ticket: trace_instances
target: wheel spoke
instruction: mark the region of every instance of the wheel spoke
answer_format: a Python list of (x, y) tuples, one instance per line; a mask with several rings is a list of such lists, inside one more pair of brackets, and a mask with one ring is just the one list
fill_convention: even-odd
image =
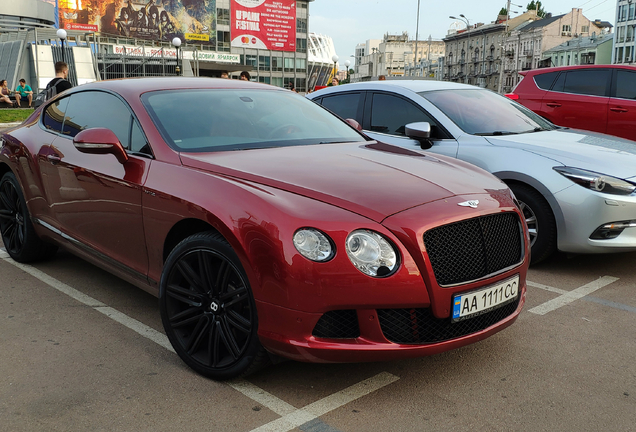
[(211, 261), (208, 257), (209, 254), (203, 251), (199, 251), (198, 256), (199, 270), (201, 283), (205, 293), (215, 293), (215, 286), (213, 282), (215, 278), (213, 276), (213, 270)]
[(223, 294), (219, 296), (222, 301), (225, 301), (232, 298), (233, 297), (238, 295), (238, 296), (242, 295), (247, 292), (246, 288), (244, 287), (235, 288), (233, 285), (229, 285), (228, 288), (232, 288)]
[(189, 308), (170, 317), (170, 321), (173, 327), (181, 327), (189, 324), (201, 317), (204, 313), (201, 309), (197, 308)]
[(13, 223), (7, 227), (5, 234), (6, 238), (7, 236), (8, 244), (6, 245), (8, 250), (12, 250), (12, 251), (16, 250), (17, 246), (16, 232), (17, 230), (17, 224)]
[(10, 194), (10, 188), (12, 188), (12, 186), (7, 182), (4, 186), (3, 190), (0, 193), (0, 203), (1, 201), (3, 207), (8, 209), (9, 210), (14, 214), (16, 210), (14, 205), (13, 204), (14, 200), (8, 195), (12, 195), (14, 194)]
[(245, 334), (249, 334), (251, 330), (251, 321), (250, 321), (235, 311), (227, 311), (227, 320), (228, 324)]
[(227, 286), (227, 280), (229, 279), (230, 273), (232, 270), (231, 266), (224, 260), (222, 260), (218, 270), (215, 284), (215, 288), (217, 292), (222, 296), (225, 291), (225, 287)]
[(169, 284), (167, 291), (168, 295), (190, 306), (195, 307), (201, 307), (203, 302), (203, 296), (200, 294), (173, 284)]
[(181, 274), (186, 280), (191, 287), (198, 290), (199, 292), (204, 293), (206, 292), (203, 287), (200, 278), (192, 268), (186, 261), (182, 259), (177, 264), (177, 268)]
[(205, 335), (206, 335), (211, 324), (209, 319), (207, 316), (203, 316), (197, 323), (196, 327), (193, 331), (186, 349), (191, 356), (196, 353), (201, 344), (205, 339)]
[(225, 317), (222, 317), (220, 322), (218, 328), (217, 328), (220, 334), (221, 339), (226, 347), (235, 360), (237, 359), (240, 353), (240, 349), (237, 344), (235, 339), (227, 324)]
[(4, 219), (11, 220), (15, 218), (14, 213), (9, 210), (0, 209), (0, 219)]
[(226, 309), (240, 302), (244, 301), (248, 299), (248, 294), (246, 290), (243, 290), (243, 294), (237, 296), (233, 299), (228, 302), (224, 303), (224, 305)]

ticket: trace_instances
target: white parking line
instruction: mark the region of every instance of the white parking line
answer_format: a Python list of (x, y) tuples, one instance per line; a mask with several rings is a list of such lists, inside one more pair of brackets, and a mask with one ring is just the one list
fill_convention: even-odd
[[(281, 416), (281, 418), (253, 430), (256, 431), (286, 432), (313, 420), (350, 402), (364, 396), (398, 380), (397, 376), (384, 372), (313, 403), (302, 409), (298, 409), (260, 388), (244, 380), (228, 381), (229, 386)], [(10, 258), (4, 249), (0, 248), (0, 258), (11, 264), (62, 293), (67, 295), (81, 303), (92, 308), (144, 337), (149, 339), (170, 351), (175, 352), (166, 335), (130, 317), (83, 293), (31, 266), (19, 263)]]
[[(533, 308), (528, 311), (539, 315), (543, 315), (584, 297), (618, 280), (618, 278), (608, 276), (604, 276), (572, 291), (565, 291), (560, 296)], [(555, 291), (555, 289), (551, 289), (551, 291)]]
[(377, 375), (317, 401), (305, 407), (253, 430), (250, 432), (287, 432), (296, 428), (327, 413), (347, 404), (394, 382), (400, 378), (387, 372), (383, 372)]

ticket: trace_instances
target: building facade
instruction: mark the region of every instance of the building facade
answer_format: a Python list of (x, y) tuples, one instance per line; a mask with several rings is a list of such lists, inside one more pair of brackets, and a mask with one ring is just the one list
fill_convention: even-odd
[(636, 34), (636, 3), (632, 0), (617, 0), (616, 27), (612, 63), (619, 64), (634, 64), (636, 44), (635, 40)]
[(589, 37), (593, 34), (599, 34), (604, 30), (584, 16), (581, 8), (573, 8), (571, 12), (556, 16), (549, 15), (542, 19), (525, 23), (513, 29), (505, 40), (504, 75), (504, 92), (509, 92), (518, 82), (520, 78), (518, 72), (538, 68), (541, 64), (543, 53), (576, 37)]
[(593, 35), (589, 37), (584, 36), (580, 36), (548, 50), (542, 53), (542, 59), (538, 67), (549, 67), (573, 65), (606, 64), (610, 64), (612, 59), (613, 34), (602, 33), (599, 35)]

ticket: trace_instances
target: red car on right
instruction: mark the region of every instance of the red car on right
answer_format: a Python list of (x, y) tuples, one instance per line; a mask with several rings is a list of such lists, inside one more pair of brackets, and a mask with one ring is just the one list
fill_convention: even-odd
[(520, 72), (522, 79), (508, 96), (555, 124), (561, 126), (598, 132), (617, 136), (636, 141), (636, 67), (623, 65), (580, 65), (538, 69)]

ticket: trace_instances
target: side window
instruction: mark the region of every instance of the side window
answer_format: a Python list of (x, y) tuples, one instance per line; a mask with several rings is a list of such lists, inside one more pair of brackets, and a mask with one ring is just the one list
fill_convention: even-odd
[(562, 72), (557, 79), (552, 88), (552, 91), (561, 92), (563, 92), (564, 85), (567, 74), (567, 72)]
[(371, 113), (371, 131), (395, 135), (405, 136), (405, 125), (414, 122), (430, 122), (433, 137), (439, 138), (439, 133), (437, 130), (437, 124), (432, 118), (416, 105), (406, 100), (396, 96), (384, 94), (373, 94)]
[(125, 149), (130, 149), (130, 134), (131, 122), (133, 118), (128, 107), (119, 99), (113, 95), (103, 92), (90, 91), (78, 93), (71, 95), (69, 105), (67, 109), (62, 133), (71, 137), (75, 136), (81, 131), (88, 128), (101, 127), (107, 128), (113, 131)]
[(68, 105), (69, 99), (68, 97), (59, 99), (47, 107), (43, 114), (42, 121), (45, 128), (53, 132), (62, 132), (62, 127), (65, 113)]
[(605, 96), (607, 87), (608, 79), (610, 75), (610, 70), (606, 69), (589, 69), (585, 70), (572, 70), (568, 71), (565, 81), (563, 89), (564, 92), (578, 94), (600, 96)]
[(631, 99), (636, 99), (636, 73), (634, 72), (623, 70), (618, 70), (617, 72), (616, 93), (615, 98)]
[(321, 104), (326, 108), (335, 113), (343, 119), (351, 118), (361, 123), (361, 120), (358, 116), (358, 110), (361, 97), (361, 93), (348, 93), (332, 96), (324, 97)]
[(538, 88), (545, 90), (549, 90), (553, 83), (559, 72), (548, 72), (550, 73), (539, 74), (534, 77), (534, 80)]
[(151, 154), (151, 151), (146, 139), (146, 138), (136, 120), (132, 122), (131, 139), (131, 145), (130, 150), (136, 152), (140, 152), (144, 153)]

